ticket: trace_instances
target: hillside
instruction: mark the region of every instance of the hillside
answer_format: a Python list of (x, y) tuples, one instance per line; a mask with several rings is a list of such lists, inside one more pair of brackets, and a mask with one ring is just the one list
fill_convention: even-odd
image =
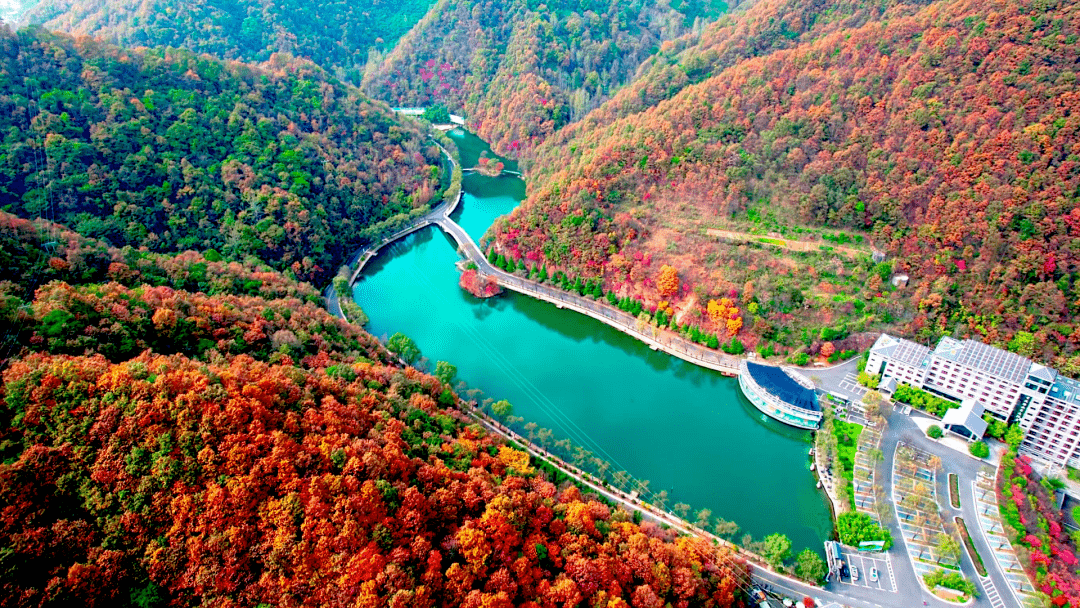
[(374, 97), (396, 105), (444, 105), (465, 115), (476, 132), (502, 154), (520, 155), (566, 124), (581, 118), (634, 76), (640, 65), (666, 41), (683, 35), (725, 11), (728, 4), (715, 0), (663, 4), (641, 0), (620, 3), (609, 0), (557, 0), (551, 3), (528, 0), (441, 0), (383, 59), (368, 66), (363, 88)]
[(329, 0), (313, 2), (251, 0), (200, 0), (180, 2), (176, 0), (42, 0), (19, 17), (20, 24), (40, 24), (49, 29), (98, 38), (124, 46), (166, 46), (251, 62), (267, 61), (273, 53), (288, 53), (311, 61), (357, 84), (370, 51), (387, 50), (424, 15), (432, 4), (432, 0), (374, 0), (360, 4)]
[(688, 86), (698, 83), (739, 62), (811, 42), (837, 30), (856, 28), (872, 21), (895, 18), (909, 14), (928, 4), (930, 0), (893, 0), (871, 3), (846, 0), (761, 0), (704, 25), (700, 29), (664, 43), (657, 52), (648, 57), (633, 79), (612, 95), (611, 99), (584, 117), (553, 134), (545, 143), (551, 147), (561, 146), (584, 133), (609, 126), (615, 120), (644, 110), (674, 96)]
[(322, 282), (366, 237), (362, 231), (373, 224), (423, 207), (440, 195), (442, 156), (418, 124), (401, 118), (310, 64), (281, 57), (260, 68), (183, 51), (157, 49), (128, 51), (86, 39), (73, 39), (31, 28), (15, 34), (0, 32), (0, 67), (5, 75), (0, 122), (6, 152), (0, 160), (0, 191), (6, 210), (25, 217), (43, 216), (71, 226), (84, 235), (162, 252), (210, 247), (235, 260), (251, 254), (306, 279)]
[[(649, 108), (541, 149), (531, 166), (529, 199), (507, 223), (495, 227), (499, 251), (587, 277), (604, 276), (605, 287), (655, 303), (663, 297), (655, 285), (661, 264), (676, 268), (681, 289), (672, 305), (680, 319), (712, 326), (705, 302), (724, 297), (740, 302), (741, 338), (750, 345), (770, 341), (782, 352), (808, 347), (815, 354), (826, 337), (897, 324), (924, 342), (943, 334), (972, 335), (1054, 364), (1072, 374), (1080, 370), (1076, 326), (1078, 261), (1073, 247), (1080, 185), (1076, 77), (1080, 8), (1063, 2), (949, 0), (832, 33), (759, 57), (743, 60)], [(862, 263), (834, 253), (794, 254), (770, 245), (787, 238), (860, 245), (868, 254)], [(706, 235), (710, 227), (762, 235), (735, 247)], [(911, 276), (908, 288), (894, 292), (886, 284), (894, 270)], [(892, 259), (879, 266), (869, 261), (870, 243)]]
[(81, 280), (62, 264), (48, 262), (49, 272), (68, 273), (26, 296), (26, 285), (6, 277), (0, 286), (32, 299), (18, 314), (19, 355), (4, 365), (0, 399), (0, 565), (0, 605), (76, 604), (89, 606), (242, 605), (538, 606), (577, 604), (616, 606), (735, 606), (746, 568), (710, 543), (675, 536), (552, 476), (542, 464), (471, 423), (450, 384), (401, 364), (368, 334), (331, 316), (315, 304), (316, 290), (254, 263), (231, 263), (188, 252), (176, 256), (114, 249), (56, 227), (3, 215), (0, 234), (7, 246), (29, 238), (22, 251), (31, 252), (42, 239), (64, 235), (54, 260), (76, 260), (86, 250), (103, 253), (109, 282)]

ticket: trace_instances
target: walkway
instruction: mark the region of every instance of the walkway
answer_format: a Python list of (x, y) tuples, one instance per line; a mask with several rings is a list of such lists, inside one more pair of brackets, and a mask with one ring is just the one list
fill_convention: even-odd
[[(510, 170), (506, 170), (504, 169), (500, 171), (499, 176), (507, 175), (517, 177), (522, 177), (522, 173), (518, 171)], [(471, 168), (466, 168), (462, 170), (462, 174), (480, 173), (480, 169), (477, 167), (473, 167)]]

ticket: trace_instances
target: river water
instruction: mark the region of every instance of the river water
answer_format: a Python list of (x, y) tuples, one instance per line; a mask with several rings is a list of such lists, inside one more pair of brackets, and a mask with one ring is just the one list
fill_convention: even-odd
[[(649, 480), (651, 492), (666, 490), (670, 496), (669, 506), (679, 501), (735, 522), (756, 538), (779, 531), (793, 540), (795, 553), (807, 546), (819, 551), (833, 530), (826, 500), (809, 471), (810, 434), (764, 418), (740, 393), (735, 380), (657, 352), (598, 321), (512, 292), (487, 300), (478, 300), (458, 287), (456, 244), (436, 227), (429, 227), (391, 245), (369, 263), (354, 288), (354, 297), (370, 318), (368, 330), (380, 338), (399, 331), (411, 337), (431, 364), (445, 359), (458, 367), (458, 377), (491, 398), (510, 400), (516, 415), (554, 431), (556, 438), (569, 438), (636, 477)], [(510, 177), (469, 176), (464, 181), (465, 197), (453, 217), (477, 242), (496, 217), (512, 210), (526, 194), (523, 181)], [(449, 132), (461, 149), (464, 166), (469, 168), (486, 145), (473, 135), (457, 130)]]

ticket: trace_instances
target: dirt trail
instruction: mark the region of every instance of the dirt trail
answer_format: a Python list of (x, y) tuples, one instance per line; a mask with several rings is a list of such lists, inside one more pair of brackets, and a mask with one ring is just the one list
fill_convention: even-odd
[(808, 252), (821, 252), (826, 248), (830, 248), (834, 251), (845, 255), (851, 258), (856, 258), (869, 255), (870, 252), (841, 245), (835, 245), (825, 242), (812, 242), (786, 239), (777, 237), (757, 235), (748, 233), (717, 229), (706, 229), (706, 235), (726, 239), (759, 242), (795, 251)]

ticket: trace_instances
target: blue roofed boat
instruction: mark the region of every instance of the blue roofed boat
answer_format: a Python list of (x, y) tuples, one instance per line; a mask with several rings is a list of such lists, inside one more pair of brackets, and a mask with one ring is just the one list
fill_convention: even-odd
[(803, 429), (817, 429), (823, 416), (817, 393), (812, 382), (800, 373), (792, 369), (760, 364), (743, 360), (739, 368), (739, 385), (745, 397), (761, 412), (783, 423)]

